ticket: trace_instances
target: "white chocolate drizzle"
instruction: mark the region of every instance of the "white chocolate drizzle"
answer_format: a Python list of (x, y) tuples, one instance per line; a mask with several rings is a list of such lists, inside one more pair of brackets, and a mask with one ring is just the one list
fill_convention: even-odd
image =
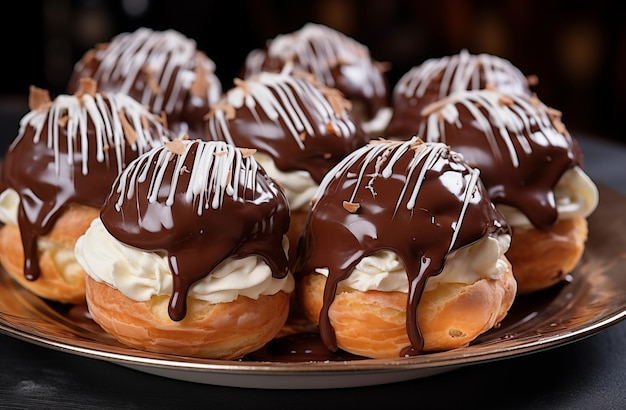
[[(190, 89), (196, 79), (196, 75), (206, 75), (209, 83), (216, 83), (217, 79), (214, 75), (215, 63), (197, 50), (195, 41), (174, 30), (156, 31), (142, 27), (131, 33), (123, 33), (118, 35), (104, 48), (95, 49), (96, 56), (101, 62), (93, 78), (100, 83), (123, 81), (119, 91), (126, 93), (130, 92), (142, 71), (148, 71), (150, 82), (144, 87), (140, 102), (149, 106), (154, 113), (164, 111), (170, 115), (175, 109), (177, 104), (182, 104), (183, 97)], [(206, 99), (211, 102), (216, 101), (221, 91), (221, 85), (218, 91), (213, 86), (206, 89)], [(193, 59), (201, 68), (198, 73), (186, 68)], [(173, 87), (167, 94), (168, 86)]]
[[(516, 168), (520, 166), (519, 154), (532, 155), (532, 143), (542, 146), (555, 146), (567, 148), (571, 145), (571, 137), (560, 121), (560, 112), (550, 109), (535, 97), (512, 93), (506, 94), (496, 90), (484, 90), (459, 91), (439, 101), (432, 103), (424, 108), (422, 115), (427, 117), (418, 130), (418, 134), (426, 141), (446, 142), (444, 122), (462, 127), (458, 107), (462, 106), (466, 108), (472, 116), (472, 124), (483, 133), (494, 157), (501, 158), (502, 153), (498, 146), (498, 138), (502, 140), (507, 149), (511, 164)], [(515, 147), (515, 140), (523, 152), (518, 152)]]
[[(325, 176), (312, 200), (314, 208), (332, 180), (339, 178), (351, 169), (356, 163), (360, 162), (359, 169), (353, 191), (349, 199), (343, 202), (353, 204), (358, 190), (364, 187), (374, 194), (372, 181), (377, 178), (389, 178), (393, 176), (395, 167), (399, 159), (410, 151), (413, 151), (413, 157), (409, 164), (405, 174), (407, 181), (411, 181), (415, 172), (419, 173), (415, 179), (415, 184), (405, 184), (396, 201), (394, 212), (395, 215), (408, 191), (409, 197), (406, 203), (406, 210), (413, 211), (427, 172), (434, 169), (435, 164), (445, 155), (451, 155), (459, 160), (463, 160), (460, 155), (451, 151), (445, 143), (425, 143), (415, 136), (405, 141), (383, 140), (375, 140), (351, 153), (347, 156)], [(473, 197), (480, 179), (480, 169), (470, 167), (467, 163), (461, 162), (471, 176), (468, 182), (463, 195), (463, 203), (451, 239), (448, 251), (452, 249), (462, 225), (467, 208)], [(366, 175), (367, 168), (371, 163), (375, 163), (375, 170), (373, 174)], [(370, 177), (368, 181), (364, 181), (366, 177)]]
[(429, 59), (421, 64), (410, 69), (398, 82), (394, 92), (407, 97), (423, 97), (431, 84), (440, 81), (438, 99), (458, 91), (480, 89), (481, 74), (486, 84), (497, 86), (501, 91), (527, 94), (530, 92), (528, 78), (516, 67), (507, 60), (497, 56), (486, 54), (471, 54), (465, 48), (455, 55)]
[[(245, 195), (245, 190), (250, 190), (258, 194), (262, 193), (262, 187), (256, 183), (256, 177), (259, 167), (253, 156), (230, 144), (220, 141), (176, 140), (177, 145), (184, 144), (184, 150), (171, 150), (166, 146), (158, 147), (133, 161), (119, 177), (119, 185), (115, 188), (119, 196), (115, 206), (116, 211), (120, 211), (124, 199), (130, 200), (135, 194), (134, 187), (150, 178), (147, 200), (151, 203), (155, 203), (162, 192), (164, 179), (172, 163), (174, 167), (165, 204), (172, 207), (177, 192), (183, 192), (187, 201), (197, 204), (196, 213), (202, 216), (204, 209), (220, 209), (226, 195), (236, 200)], [(179, 188), (180, 178), (184, 174), (189, 174), (187, 186)], [(193, 154), (193, 165), (188, 168), (186, 159)], [(194, 146), (196, 153), (191, 153)]]
[(213, 108), (208, 120), (209, 133), (220, 137), (232, 145), (237, 145), (230, 132), (228, 122), (234, 114), (232, 109), (247, 108), (253, 116), (258, 118), (260, 112), (264, 113), (270, 120), (283, 125), (301, 150), (305, 149), (306, 138), (301, 136), (313, 137), (317, 134), (316, 124), (312, 124), (309, 118), (317, 118), (308, 112), (317, 112), (323, 123), (331, 126), (338, 137), (348, 137), (354, 134), (356, 129), (355, 124), (348, 114), (348, 105), (337, 104), (337, 100), (331, 89), (296, 73), (291, 74), (291, 68), (288, 64), (281, 73), (263, 72), (245, 81), (239, 81), (237, 86), (230, 90)]
[[(24, 138), (27, 127), (32, 127), (34, 131), (32, 142), (36, 144), (43, 137), (48, 148), (54, 151), (55, 172), (59, 175), (61, 157), (60, 130), (65, 128), (67, 152), (65, 156), (69, 166), (80, 165), (82, 175), (89, 174), (89, 152), (95, 142), (95, 157), (98, 162), (110, 162), (110, 155), (114, 156), (118, 174), (126, 166), (126, 149), (127, 145), (138, 154), (144, 153), (168, 140), (166, 131), (158, 118), (135, 100), (125, 94), (106, 93), (76, 95), (58, 95), (51, 104), (42, 109), (31, 110), (21, 120), (17, 138), (12, 142), (10, 150)], [(90, 127), (93, 127), (93, 136), (89, 135)], [(43, 136), (44, 129), (48, 130)]]
[[(365, 77), (361, 83), (363, 95), (370, 97), (376, 95), (386, 95), (386, 87), (381, 76), (367, 74), (376, 70), (373, 63), (369, 58), (370, 54), (367, 47), (342, 33), (321, 24), (307, 23), (299, 30), (292, 33), (278, 35), (268, 43), (267, 54), (273, 58), (278, 58), (287, 63), (297, 61), (323, 83), (331, 87), (337, 87), (331, 70), (339, 65), (348, 65), (352, 66), (351, 70), (361, 72)], [(246, 61), (247, 69), (253, 73), (260, 73), (264, 58), (262, 50), (253, 50), (249, 55)]]

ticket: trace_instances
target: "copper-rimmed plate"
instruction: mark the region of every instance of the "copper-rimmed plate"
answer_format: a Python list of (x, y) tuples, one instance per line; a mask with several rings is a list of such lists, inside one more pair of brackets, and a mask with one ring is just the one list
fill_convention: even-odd
[[(486, 333), (469, 346), (445, 352), (425, 354), (415, 357), (386, 360), (374, 359), (298, 362), (232, 361), (200, 359), (144, 352), (123, 346), (92, 322), (77, 308), (72, 309), (47, 302), (26, 291), (0, 269), (0, 332), (42, 346), (98, 360), (104, 360), (148, 373), (176, 379), (216, 385), (262, 388), (307, 389), (363, 386), (388, 383), (430, 376), (461, 367), (489, 361), (505, 359), (557, 347), (592, 335), (626, 318), (626, 210), (626, 197), (608, 188), (600, 186), (600, 205), (589, 220), (589, 237), (586, 250), (579, 266), (567, 280), (551, 289), (536, 294), (518, 298), (501, 326)], [(297, 324), (292, 324), (290, 331), (296, 330)]]

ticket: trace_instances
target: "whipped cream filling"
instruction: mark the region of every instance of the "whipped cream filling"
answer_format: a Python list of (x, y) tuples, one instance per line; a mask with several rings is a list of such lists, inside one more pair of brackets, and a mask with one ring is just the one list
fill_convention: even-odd
[(297, 210), (308, 211), (310, 207), (310, 201), (317, 189), (318, 185), (307, 171), (302, 170), (287, 172), (283, 172), (277, 168), (272, 158), (268, 155), (257, 151), (254, 156), (258, 163), (264, 168), (268, 175), (272, 178), (282, 187), (289, 204), (291, 210)]
[(19, 194), (13, 188), (8, 188), (0, 193), (0, 222), (5, 224), (9, 224), (18, 225), (18, 210), (20, 202)]
[[(596, 208), (599, 201), (599, 193), (597, 187), (585, 172), (580, 167), (576, 166), (569, 169), (565, 172), (555, 187), (554, 194), (559, 220), (571, 218), (587, 218)], [(497, 208), (502, 212), (510, 226), (524, 228), (531, 228), (532, 224), (526, 216), (516, 208), (498, 203)]]
[(363, 129), (368, 135), (379, 136), (384, 132), (390, 121), (393, 114), (393, 109), (390, 107), (385, 107), (378, 110), (373, 118), (366, 121), (361, 124)]
[[(172, 294), (172, 276), (166, 253), (150, 252), (123, 244), (112, 236), (105, 228), (100, 218), (96, 218), (85, 233), (78, 240), (75, 247), (75, 255), (78, 262), (90, 277), (99, 282), (103, 282), (117, 289), (129, 298), (138, 301), (146, 301), (155, 296)], [(294, 280), (291, 273), (283, 279), (274, 278), (268, 265), (259, 257), (253, 255), (241, 259), (229, 258), (216, 267), (214, 271), (190, 287), (189, 297), (206, 301), (210, 303), (221, 303), (233, 301), (240, 295), (255, 299), (262, 295), (271, 295), (281, 291), (291, 293), (294, 288)]]
[[(511, 239), (510, 235), (500, 235), (496, 236), (487, 236), (472, 244), (452, 252), (447, 256), (443, 271), (438, 275), (432, 276), (427, 280), (425, 291), (433, 290), (441, 283), (456, 283), (471, 284), (482, 279), (499, 279), (508, 269), (507, 263), (500, 258), (509, 248)], [(394, 291), (408, 293), (408, 278), (402, 262), (394, 251), (385, 250), (361, 259), (348, 278), (339, 284), (360, 291), (376, 290), (387, 292)], [(328, 268), (318, 268), (315, 272), (328, 276)]]

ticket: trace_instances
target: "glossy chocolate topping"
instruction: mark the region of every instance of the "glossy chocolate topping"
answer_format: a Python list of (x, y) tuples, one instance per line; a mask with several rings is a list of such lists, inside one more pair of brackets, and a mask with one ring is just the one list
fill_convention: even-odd
[(518, 209), (538, 228), (546, 228), (555, 223), (558, 215), (554, 195), (554, 187), (567, 169), (577, 165), (582, 166), (582, 153), (577, 143), (570, 135), (561, 121), (561, 112), (546, 106), (535, 97), (492, 90), (473, 90), (456, 93), (440, 101), (427, 106), (421, 113), (421, 121), (415, 123), (416, 132), (423, 140), (444, 142), (463, 155), (472, 166), (480, 168), (482, 178), (493, 202), (509, 205)]
[(350, 102), (336, 89), (325, 86), (318, 82), (309, 74), (298, 72), (291, 73), (288, 67), (280, 73), (264, 72), (245, 81), (238, 80), (235, 87), (228, 91), (207, 116), (204, 139), (225, 141), (233, 145), (254, 148), (271, 156), (277, 167), (284, 172), (299, 170), (307, 170), (318, 184), (327, 171), (347, 154), (370, 141), (352, 114)]
[(419, 120), (421, 110), (427, 105), (458, 91), (492, 88), (496, 88), (508, 93), (520, 93), (530, 96), (532, 92), (531, 87), (536, 85), (536, 77), (532, 76), (527, 77), (519, 69), (506, 59), (491, 54), (471, 54), (465, 49), (458, 54), (439, 58), (432, 58), (411, 69), (399, 79), (393, 90), (393, 102), (394, 112), (385, 132), (386, 136), (390, 137), (409, 138), (415, 134), (415, 122)]
[(372, 58), (367, 47), (342, 33), (320, 24), (307, 23), (301, 29), (291, 33), (280, 35), (268, 41), (265, 48), (254, 50), (248, 54), (243, 69), (243, 77), (248, 78), (262, 71), (280, 72), (285, 64), (293, 64), (296, 69), (311, 73), (321, 82), (330, 87), (339, 89), (350, 100), (362, 102), (367, 108), (368, 117), (373, 117), (379, 109), (388, 106), (389, 88), (385, 74), (386, 66)]
[(145, 28), (140, 28), (132, 33), (122, 33), (116, 36), (108, 43), (100, 45), (88, 51), (75, 66), (68, 87), (68, 92), (72, 93), (77, 89), (80, 78), (90, 77), (96, 80), (101, 90), (126, 93), (147, 106), (154, 114), (166, 113), (168, 125), (178, 135), (185, 133), (191, 136), (200, 136), (203, 124), (202, 118), (222, 93), (221, 83), (214, 73), (216, 64), (196, 48), (196, 42), (173, 30), (155, 31)]
[(76, 203), (101, 208), (115, 178), (132, 159), (172, 138), (171, 132), (164, 128), (159, 118), (151, 113), (135, 100), (123, 94), (93, 92), (95, 85), (89, 80), (83, 80), (83, 85), (88, 84), (90, 89), (87, 93), (83, 88), (75, 95), (59, 95), (52, 102), (47, 91), (31, 87), (30, 104), (31, 111), (21, 119), (18, 135), (5, 154), (2, 173), (3, 187), (12, 188), (19, 194), (20, 200), (18, 219), (25, 255), (24, 273), (27, 279), (35, 281), (40, 275), (37, 247), (37, 237), (48, 233), (60, 215), (70, 203)]
[(491, 233), (509, 231), (503, 217), (490, 201), (479, 177), (479, 171), (471, 168), (443, 143), (424, 143), (416, 138), (404, 141), (374, 141), (352, 153), (327, 174), (318, 190), (299, 245), (300, 258), (296, 270), (297, 281), (319, 268), (329, 269), (319, 321), (321, 337), (331, 350), (337, 349), (334, 333), (328, 315), (339, 282), (348, 277), (360, 259), (382, 250), (390, 250), (396, 253), (406, 269), (409, 287), (406, 315), (407, 332), (411, 345), (401, 352), (402, 356), (419, 354), (423, 348), (423, 341), (417, 320), (417, 308), (427, 279), (441, 272), (448, 254), (452, 251), (472, 243)]
[(170, 299), (169, 314), (173, 320), (182, 320), (186, 314), (186, 300), (190, 286), (210, 274), (216, 266), (230, 256), (243, 257), (254, 254), (264, 259), (275, 277), (282, 278), (288, 274), (287, 259), (281, 242), (289, 224), (289, 212), (286, 197), (251, 156), (254, 150), (240, 149), (223, 142), (177, 139), (144, 155), (131, 163), (114, 183), (111, 193), (101, 211), (101, 219), (108, 231), (121, 242), (147, 251), (166, 252), (173, 277), (173, 292)]

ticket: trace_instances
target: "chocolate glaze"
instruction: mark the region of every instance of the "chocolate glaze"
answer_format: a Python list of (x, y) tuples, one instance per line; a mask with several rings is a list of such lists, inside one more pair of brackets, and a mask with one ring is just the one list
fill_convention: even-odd
[(426, 280), (440, 273), (449, 252), (470, 244), (489, 234), (509, 231), (502, 214), (494, 208), (479, 177), (479, 171), (471, 168), (443, 143), (424, 143), (416, 137), (405, 141), (374, 141), (352, 153), (328, 173), (315, 196), (313, 206), (299, 244), (300, 258), (295, 272), (297, 281), (319, 268), (327, 267), (329, 271), (319, 321), (319, 328), (323, 341), (332, 351), (337, 349), (335, 337), (328, 315), (339, 282), (348, 277), (360, 259), (382, 250), (391, 250), (398, 255), (406, 269), (409, 287), (406, 315), (407, 332), (411, 345), (401, 352), (401, 356), (419, 354), (423, 348), (423, 341), (417, 320), (417, 309)]
[(355, 355), (341, 350), (331, 351), (322, 341), (318, 332), (300, 332), (275, 338), (260, 349), (243, 357), (243, 361), (290, 362), (340, 361), (365, 359), (364, 357)]
[(264, 72), (245, 81), (237, 81), (236, 86), (223, 96), (207, 116), (204, 139), (225, 141), (236, 146), (253, 148), (272, 157), (277, 167), (285, 172), (305, 169), (318, 184), (325, 173), (348, 153), (370, 141), (351, 112), (351, 105), (337, 89), (324, 86), (306, 73), (292, 72), (287, 68), (280, 73)]
[(519, 93), (530, 96), (535, 82), (535, 76), (527, 77), (509, 61), (498, 56), (487, 54), (471, 54), (464, 49), (455, 55), (429, 59), (419, 65), (413, 67), (399, 79), (393, 90), (392, 101), (394, 112), (388, 124), (384, 134), (390, 137), (408, 138), (414, 135), (416, 130), (415, 123), (420, 121), (421, 112), (424, 107), (455, 92), (475, 89), (496, 88), (506, 92)]
[(300, 29), (294, 32), (277, 36), (266, 43), (266, 47), (254, 50), (247, 55), (242, 72), (243, 78), (248, 78), (263, 71), (280, 72), (286, 64), (293, 64), (295, 69), (311, 73), (321, 82), (327, 86), (339, 89), (350, 100), (359, 101), (365, 105), (369, 117), (373, 117), (378, 110), (388, 106), (389, 88), (384, 65), (372, 58), (367, 47), (342, 33), (320, 24), (307, 23)]
[(472, 90), (453, 94), (424, 108), (419, 121), (413, 123), (417, 134), (426, 141), (439, 141), (450, 145), (452, 149), (462, 154), (469, 164), (480, 169), (482, 178), (494, 203), (510, 205), (524, 213), (535, 227), (542, 229), (548, 228), (556, 222), (558, 214), (553, 191), (556, 184), (566, 170), (574, 166), (582, 166), (582, 153), (577, 143), (570, 135), (561, 121), (561, 113), (544, 105), (537, 97), (494, 90)]
[(196, 137), (201, 134), (203, 123), (202, 118), (222, 93), (221, 83), (214, 73), (216, 64), (196, 48), (196, 42), (173, 30), (156, 31), (146, 28), (140, 28), (133, 32), (117, 34), (111, 41), (90, 50), (76, 63), (68, 85), (68, 93), (74, 93), (79, 85), (80, 78), (90, 77), (96, 80), (101, 90), (126, 93), (147, 106), (154, 113), (160, 115), (164, 112), (167, 116), (168, 126), (179, 135), (185, 133)]
[(132, 162), (116, 180), (101, 212), (102, 222), (112, 235), (125, 244), (149, 251), (166, 252), (173, 277), (173, 292), (170, 298), (169, 315), (174, 321), (182, 320), (186, 314), (186, 300), (190, 286), (210, 274), (218, 264), (230, 256), (243, 257), (254, 254), (263, 258), (278, 279), (288, 275), (287, 259), (281, 243), (289, 225), (289, 212), (286, 197), (256, 162), (252, 155), (224, 142), (193, 140), (176, 140), (153, 150)]
[(5, 153), (2, 171), (2, 186), (16, 190), (20, 198), (18, 221), (25, 255), (24, 274), (27, 279), (36, 280), (40, 274), (37, 246), (37, 238), (49, 232), (61, 213), (72, 203), (81, 204), (100, 208), (109, 192), (113, 180), (129, 161), (146, 151), (172, 138), (171, 132), (164, 128), (159, 119), (137, 102), (126, 95), (110, 93), (59, 95), (51, 103), (47, 93), (32, 86), (31, 95), (44, 92), (47, 97), (43, 104), (35, 107), (21, 119), (18, 135)]

